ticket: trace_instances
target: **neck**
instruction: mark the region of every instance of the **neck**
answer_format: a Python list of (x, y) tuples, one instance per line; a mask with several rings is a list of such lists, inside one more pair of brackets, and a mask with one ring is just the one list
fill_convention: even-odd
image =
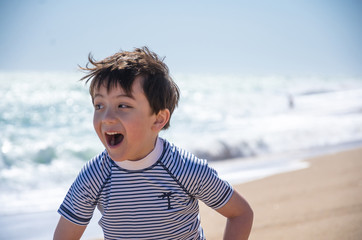
[(161, 138), (157, 138), (156, 141), (155, 146), (151, 152), (148, 155), (141, 159), (137, 160), (127, 160), (119, 162), (116, 162), (117, 165), (124, 169), (129, 170), (141, 170), (149, 167), (156, 163), (159, 158), (161, 157), (163, 150), (163, 141)]

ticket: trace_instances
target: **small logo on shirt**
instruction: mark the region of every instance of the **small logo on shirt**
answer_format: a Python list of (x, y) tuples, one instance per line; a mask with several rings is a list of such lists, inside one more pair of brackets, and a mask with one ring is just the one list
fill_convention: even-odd
[(172, 194), (174, 194), (174, 192), (170, 191), (171, 192), (166, 192), (159, 196), (157, 197), (163, 199), (167, 198), (168, 202), (168, 210), (173, 209), (171, 205), (171, 198), (173, 198)]

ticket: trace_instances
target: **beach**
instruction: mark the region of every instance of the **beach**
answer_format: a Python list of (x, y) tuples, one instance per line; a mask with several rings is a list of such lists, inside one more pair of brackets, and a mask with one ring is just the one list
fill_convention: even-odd
[[(307, 160), (311, 167), (300, 170), (279, 174), (243, 184), (235, 185), (234, 188), (246, 198), (254, 210), (254, 223), (249, 240), (253, 240), (310, 239), (319, 239), (338, 240), (343, 239), (358, 240), (362, 239), (362, 148), (354, 149), (316, 157)], [(202, 203), (201, 210), (201, 221), (208, 240), (217, 240), (222, 239), (223, 229), (226, 220), (216, 212), (206, 207)]]
[[(233, 184), (234, 188), (245, 197), (254, 210), (254, 223), (249, 240), (264, 240), (299, 239), (358, 240), (362, 239), (362, 147), (335, 152), (304, 160), (310, 166), (303, 169), (281, 173), (260, 179), (240, 184)], [(0, 218), (0, 237), (5, 239), (51, 239), (59, 216), (55, 210), (50, 212), (9, 215)], [(208, 240), (221, 240), (226, 219), (200, 202), (201, 222)], [(102, 232), (97, 223), (100, 216), (96, 210), (95, 215), (81, 239), (88, 240), (101, 239)]]

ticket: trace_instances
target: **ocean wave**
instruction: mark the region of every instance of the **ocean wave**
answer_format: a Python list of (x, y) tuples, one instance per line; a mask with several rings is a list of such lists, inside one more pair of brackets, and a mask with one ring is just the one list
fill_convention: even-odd
[(232, 144), (225, 142), (227, 141), (219, 140), (215, 143), (211, 145), (213, 146), (208, 146), (208, 148), (213, 150), (208, 150), (204, 148), (198, 149), (193, 149), (192, 151), (197, 157), (205, 159), (212, 161), (229, 159), (238, 158), (244, 158), (253, 157), (268, 152), (268, 147), (266, 143), (262, 140), (258, 140), (257, 142), (251, 142), (241, 141), (237, 143)]

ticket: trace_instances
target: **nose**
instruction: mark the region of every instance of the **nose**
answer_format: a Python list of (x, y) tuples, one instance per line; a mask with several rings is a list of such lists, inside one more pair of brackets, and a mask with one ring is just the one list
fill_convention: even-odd
[(107, 124), (112, 124), (116, 122), (117, 120), (115, 112), (111, 109), (110, 110), (109, 108), (105, 110), (103, 115), (102, 118), (102, 123)]

